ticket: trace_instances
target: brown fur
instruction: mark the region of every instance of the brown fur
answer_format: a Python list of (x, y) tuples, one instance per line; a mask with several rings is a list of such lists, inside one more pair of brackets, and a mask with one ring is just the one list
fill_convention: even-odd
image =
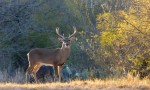
[[(29, 81), (29, 74), (31, 74), (32, 73), (36, 82), (37, 82), (36, 73), (41, 66), (41, 65), (46, 64), (46, 65), (50, 65), (54, 66), (54, 78), (55, 78), (54, 80), (56, 81), (56, 77), (59, 76), (59, 81), (62, 81), (62, 73), (61, 75), (62, 66), (66, 61), (66, 60), (70, 53), (70, 40), (72, 40), (72, 37), (76, 32), (76, 30), (74, 30), (74, 32), (71, 36), (71, 37), (63, 37), (63, 36), (59, 34), (58, 29), (56, 29), (56, 33), (61, 37), (59, 39), (63, 42), (62, 45), (62, 46), (63, 47), (54, 49), (38, 48), (33, 49), (27, 54), (28, 58), (29, 64), (28, 68), (26, 72), (26, 78), (28, 83)], [(58, 71), (57, 69), (58, 67)]]

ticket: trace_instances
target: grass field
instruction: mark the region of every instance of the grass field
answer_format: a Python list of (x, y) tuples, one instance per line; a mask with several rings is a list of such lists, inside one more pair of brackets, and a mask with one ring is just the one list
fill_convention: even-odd
[(125, 78), (115, 79), (99, 80), (101, 79), (84, 80), (76, 80), (68, 82), (62, 83), (58, 82), (54, 83), (35, 84), (26, 84), (12, 83), (6, 82), (8, 83), (0, 83), (0, 90), (150, 90), (150, 80), (148, 79), (141, 80), (136, 77), (129, 76)]

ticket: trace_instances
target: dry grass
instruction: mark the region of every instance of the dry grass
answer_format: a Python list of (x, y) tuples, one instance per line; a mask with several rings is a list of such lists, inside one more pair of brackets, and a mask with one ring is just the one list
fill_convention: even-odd
[(129, 74), (128, 77), (124, 78), (116, 79), (100, 80), (101, 79), (86, 80), (84, 81), (80, 80), (76, 80), (64, 83), (58, 83), (60, 82), (54, 83), (37, 84), (26, 84), (10, 83), (0, 83), (0, 90), (100, 90), (98, 89), (105, 90), (150, 90), (150, 80), (147, 79), (143, 80), (138, 79), (140, 78), (130, 76)]

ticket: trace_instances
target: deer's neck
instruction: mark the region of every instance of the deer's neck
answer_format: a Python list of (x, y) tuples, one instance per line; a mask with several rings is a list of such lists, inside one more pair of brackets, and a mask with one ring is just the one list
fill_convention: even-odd
[(65, 59), (63, 60), (67, 59), (68, 55), (69, 57), (70, 51), (70, 47), (66, 47), (62, 46), (61, 49), (62, 59)]

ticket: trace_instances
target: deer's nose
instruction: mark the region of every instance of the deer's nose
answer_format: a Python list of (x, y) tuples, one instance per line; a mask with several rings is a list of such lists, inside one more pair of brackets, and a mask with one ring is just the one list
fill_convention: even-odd
[(66, 45), (67, 46), (69, 46), (68, 42)]

